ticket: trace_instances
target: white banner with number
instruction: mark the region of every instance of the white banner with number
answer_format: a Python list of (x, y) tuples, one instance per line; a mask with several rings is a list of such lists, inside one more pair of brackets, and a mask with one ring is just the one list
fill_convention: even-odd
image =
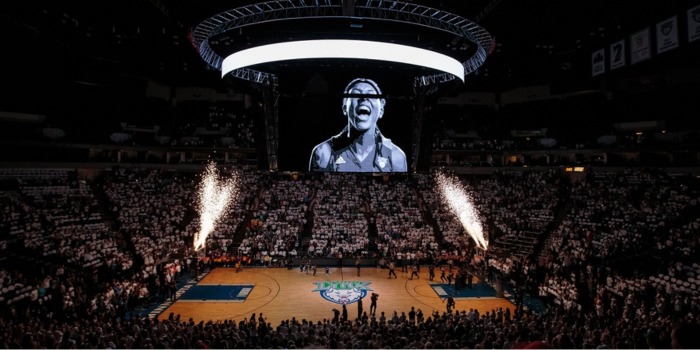
[(605, 49), (602, 49), (597, 51), (592, 54), (592, 76), (596, 76), (605, 73)]
[(640, 62), (651, 58), (650, 37), (650, 28), (648, 27), (640, 31), (631, 35), (630, 40), (630, 52), (631, 64), (635, 64)]
[(687, 11), (688, 21), (688, 41), (691, 42), (700, 39), (700, 6), (697, 6)]
[(610, 70), (613, 70), (617, 68), (624, 67), (626, 63), (625, 58), (625, 38), (619, 41), (610, 45)]
[(673, 49), (679, 47), (678, 30), (678, 20), (677, 16), (673, 16), (673, 17), (661, 22), (656, 25), (657, 53), (662, 53)]

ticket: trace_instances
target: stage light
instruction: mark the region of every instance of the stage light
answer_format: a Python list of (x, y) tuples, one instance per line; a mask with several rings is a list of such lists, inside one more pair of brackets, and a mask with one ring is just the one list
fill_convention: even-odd
[(401, 63), (430, 68), (454, 75), (464, 82), (465, 70), (463, 64), (452, 57), (428, 50), (402, 45), (389, 43), (355, 40), (308, 40), (279, 43), (261, 46), (236, 52), (225, 59), (222, 64), (222, 77), (234, 70), (264, 63), (301, 59), (337, 58), (374, 60)]

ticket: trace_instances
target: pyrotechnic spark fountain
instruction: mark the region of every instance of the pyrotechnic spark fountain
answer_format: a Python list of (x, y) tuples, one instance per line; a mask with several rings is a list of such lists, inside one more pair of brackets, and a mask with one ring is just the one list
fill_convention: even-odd
[(436, 181), (441, 193), (442, 200), (450, 209), (455, 216), (459, 219), (465, 230), (474, 240), (479, 247), (486, 250), (488, 246), (488, 242), (485, 237), (478, 213), (469, 195), (466, 190), (456, 178), (451, 177), (439, 172), (436, 176)]
[(198, 211), (200, 215), (200, 231), (195, 235), (194, 246), (195, 250), (199, 250), (204, 247), (208, 236), (214, 229), (217, 223), (227, 215), (230, 204), (234, 200), (238, 193), (238, 179), (235, 173), (229, 178), (220, 179), (218, 171), (214, 163), (210, 163), (202, 176), (201, 182), (199, 186)]

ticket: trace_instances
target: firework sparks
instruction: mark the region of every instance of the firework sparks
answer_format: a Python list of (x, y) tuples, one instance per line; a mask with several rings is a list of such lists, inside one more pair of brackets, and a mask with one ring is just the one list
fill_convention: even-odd
[(488, 246), (488, 242), (485, 237), (478, 213), (469, 195), (466, 190), (457, 179), (438, 173), (436, 179), (441, 195), (443, 202), (446, 203), (454, 215), (458, 218), (465, 230), (474, 240), (479, 247), (486, 250)]
[(194, 246), (195, 250), (201, 249), (205, 246), (206, 240), (209, 235), (214, 229), (217, 223), (226, 216), (230, 205), (237, 195), (238, 179), (235, 174), (231, 178), (220, 179), (218, 171), (214, 163), (210, 163), (207, 167), (203, 175), (199, 188), (198, 211), (200, 215), (200, 231), (195, 235)]

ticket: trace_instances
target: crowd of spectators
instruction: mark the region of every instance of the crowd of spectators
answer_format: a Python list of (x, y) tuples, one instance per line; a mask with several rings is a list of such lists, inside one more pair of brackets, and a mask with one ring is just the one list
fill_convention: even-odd
[(125, 243), (119, 235), (112, 231), (104, 224), (95, 195), (86, 183), (77, 179), (76, 174), (71, 172), (33, 169), (5, 169), (2, 176), (9, 179), (16, 175), (11, 181), (16, 181), (17, 191), (12, 195), (6, 196), (2, 202), (2, 222), (0, 226), (7, 239), (16, 239), (21, 246), (23, 253), (39, 256), (57, 264), (63, 264), (82, 269), (92, 269), (104, 266), (110, 268), (113, 272), (130, 270), (133, 258), (122, 249)]
[[(514, 172), (499, 171), (487, 179), (473, 179), (468, 182), (462, 180), (462, 184), (479, 212), (482, 226), (487, 237), (495, 238), (491, 246), (495, 251), (512, 251), (523, 257), (532, 253), (539, 242), (539, 236), (546, 230), (553, 220), (555, 211), (559, 205), (561, 188), (558, 172), (550, 170), (548, 171)], [(452, 249), (461, 250), (469, 247), (469, 238), (465, 235), (462, 225), (440, 197), (440, 192), (432, 176), (422, 175), (417, 177), (421, 195), (436, 222), (446, 244)]]
[(311, 256), (334, 257), (341, 255), (345, 257), (356, 256), (367, 256), (369, 243), (368, 220), (366, 214), (368, 210), (367, 203), (368, 195), (366, 179), (350, 174), (331, 174), (325, 173), (316, 183), (316, 193), (312, 209), (313, 213), (313, 221), (312, 234), (307, 251)]
[(495, 229), (493, 248), (499, 251), (512, 251), (522, 258), (533, 253), (543, 233), (549, 229), (554, 219), (554, 214), (559, 207), (562, 189), (560, 185), (560, 173), (556, 170), (528, 172), (498, 172), (494, 175), (494, 179), (479, 182), (474, 196), (475, 200), (480, 205), (482, 215), (486, 216)]
[[(652, 170), (635, 171), (629, 170), (621, 173), (603, 172), (592, 172), (587, 175), (587, 181), (573, 184), (571, 190), (571, 208), (566, 218), (554, 234), (556, 238), (546, 262), (553, 270), (566, 270), (578, 267), (583, 272), (578, 279), (585, 281), (591, 277), (589, 293), (602, 285), (611, 292), (624, 295), (631, 289), (644, 289), (648, 285), (676, 292), (698, 295), (694, 280), (695, 270), (692, 257), (700, 241), (700, 224), (697, 204), (698, 192), (691, 192), (687, 186), (678, 185), (665, 173)], [(594, 265), (598, 262), (608, 263), (630, 255), (647, 260), (652, 253), (666, 261), (658, 271), (659, 278), (649, 273), (645, 276), (638, 271), (633, 276), (630, 272), (624, 278), (614, 269), (602, 279), (596, 278)]]
[(213, 127), (228, 127), (230, 131), (227, 136), (233, 139), (233, 143), (224, 146), (235, 148), (255, 148), (254, 127), (252, 113), (244, 109), (235, 107), (230, 105), (210, 105), (209, 110), (209, 117), (207, 125)]
[(106, 177), (103, 188), (109, 200), (110, 208), (117, 220), (118, 229), (124, 236), (129, 238), (137, 254), (142, 260), (141, 272), (144, 277), (155, 275), (158, 262), (173, 252), (181, 252), (187, 249), (186, 241), (191, 241), (192, 233), (181, 226), (195, 198), (193, 178), (179, 177), (171, 172), (161, 169), (150, 169), (115, 167)]
[(235, 320), (196, 322), (171, 314), (160, 319), (134, 317), (127, 320), (118, 316), (119, 310), (98, 306), (92, 319), (67, 318), (59, 320), (57, 315), (17, 315), (11, 318), (3, 318), (0, 324), (6, 335), (1, 341), (4, 348), (191, 348), (197, 349), (216, 348), (353, 348), (490, 349), (533, 348), (577, 348), (581, 349), (636, 348), (697, 348), (700, 344), (696, 333), (700, 330), (696, 320), (685, 317), (654, 316), (644, 319), (593, 315), (575, 310), (552, 309), (540, 315), (534, 316), (515, 314), (501, 309), (486, 313), (473, 310), (436, 311), (424, 314), (420, 309), (378, 315), (365, 313), (360, 317), (330, 315), (324, 320), (288, 319), (274, 325), (268, 323), (262, 314)]
[(180, 126), (169, 145), (174, 146), (215, 147), (242, 148), (255, 148), (255, 132), (253, 115), (250, 111), (235, 104), (226, 103), (222, 104), (210, 104), (204, 108), (196, 102), (194, 104), (185, 106), (183, 112), (188, 123)]
[(565, 218), (554, 232), (554, 238), (540, 267), (533, 269), (533, 262), (526, 259), (519, 261), (508, 258), (490, 258), (490, 265), (504, 274), (507, 279), (514, 279), (534, 296), (539, 297), (554, 308), (562, 310), (565, 314), (579, 312), (586, 314), (588, 318), (605, 319), (633, 330), (646, 330), (657, 343), (659, 334), (648, 326), (683, 318), (697, 322), (700, 314), (699, 289), (700, 285), (695, 278), (700, 272), (696, 253), (700, 237), (700, 213), (697, 206), (699, 193), (660, 170), (649, 169), (618, 172), (588, 172), (585, 182), (572, 182), (570, 197), (571, 206)]
[(409, 188), (406, 181), (402, 179), (395, 179), (390, 181), (373, 181), (369, 187), (372, 211), (375, 218), (379, 237), (378, 250), (381, 255), (394, 257), (400, 252), (404, 254), (421, 254), (438, 252), (439, 248), (434, 236), (433, 227), (425, 222), (413, 188)]
[(254, 213), (253, 218), (246, 229), (245, 238), (242, 242), (240, 249), (241, 253), (253, 256), (259, 254), (283, 259), (289, 256), (292, 257), (297, 255), (300, 248), (301, 235), (306, 225), (306, 215), (310, 191), (309, 181), (281, 179), (272, 182), (264, 189), (260, 196), (260, 204)]
[[(12, 189), (0, 199), (2, 218), (0, 233), (4, 242), (10, 241), (14, 243), (12, 251), (2, 250), (7, 263), (0, 268), (0, 310), (3, 320), (15, 319), (43, 320), (65, 321), (104, 308), (110, 308), (123, 315), (147, 299), (149, 294), (147, 289), (130, 278), (133, 262), (132, 256), (125, 248), (125, 242), (119, 233), (111, 230), (100, 213), (98, 202), (92, 188), (77, 178), (76, 172), (39, 169), (3, 169), (1, 173), (4, 185)], [(104, 283), (103, 288), (97, 288), (100, 282)], [(9, 333), (3, 333), (6, 340)]]
[[(17, 240), (24, 253), (59, 264), (0, 269), (0, 341), (4, 347), (21, 348), (206, 348), (310, 348), (519, 348), (527, 345), (566, 348), (630, 348), (697, 347), (700, 318), (698, 244), (700, 240), (699, 192), (664, 172), (650, 169), (619, 172), (588, 173), (585, 181), (568, 184), (555, 172), (498, 172), (489, 179), (472, 179), (464, 183), (493, 242), (484, 268), (547, 304), (547, 311), (536, 316), (517, 305), (515, 310), (427, 312), (405, 311), (391, 315), (368, 315), (339, 319), (330, 313), (326, 320), (289, 320), (275, 326), (256, 316), (237, 321), (196, 323), (173, 316), (157, 320), (125, 315), (174, 283), (191, 265), (184, 259), (157, 264), (166, 255), (190, 246), (196, 222), (184, 223), (196, 201), (195, 179), (159, 170), (115, 167), (106, 177), (102, 185), (117, 223), (117, 231), (109, 230), (90, 187), (69, 175), (46, 179), (23, 178), (14, 192), (1, 196), (0, 240)], [(227, 222), (207, 243), (211, 250), (230, 246), (233, 233), (251, 209), (253, 213), (241, 250), (249, 255), (285, 258), (296, 254), (305, 228), (312, 232), (307, 252), (319, 256), (368, 254), (368, 222), (375, 221), (379, 236), (378, 248), (396, 259), (399, 252), (436, 251), (443, 260), (469, 266), (474, 252), (459, 223), (438, 198), (432, 177), (419, 174), (417, 193), (404, 181), (375, 181), (352, 175), (323, 174), (315, 184), (310, 180), (271, 180), (261, 193), (259, 203), (254, 202), (260, 178), (249, 169), (240, 169), (247, 194), (237, 199)], [(552, 245), (546, 246), (544, 258), (539, 265), (525, 237), (553, 230)], [(433, 237), (433, 224), (424, 220), (423, 211), (433, 217), (444, 242)], [(557, 228), (552, 226), (554, 215), (562, 207), (567, 209)], [(307, 214), (313, 214), (314, 227), (306, 227)], [(126, 252), (133, 248), (141, 260), (137, 261)]]

